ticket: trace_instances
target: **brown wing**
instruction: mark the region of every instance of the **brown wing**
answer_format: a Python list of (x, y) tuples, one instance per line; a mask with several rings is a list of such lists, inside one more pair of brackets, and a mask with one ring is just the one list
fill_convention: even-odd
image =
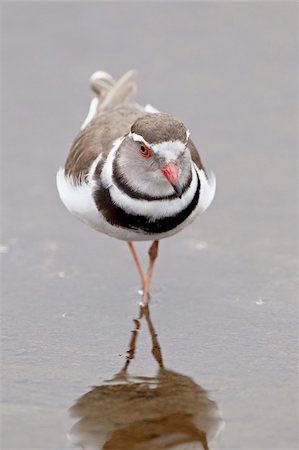
[(105, 159), (112, 147), (113, 142), (118, 138), (129, 132), (132, 125), (137, 118), (145, 114), (135, 108), (124, 106), (112, 111), (104, 112), (96, 116), (79, 134), (74, 140), (65, 164), (65, 174), (70, 175), (79, 180), (86, 176), (92, 163), (97, 156), (102, 153)]
[(191, 154), (192, 161), (195, 163), (198, 168), (204, 170), (205, 174), (206, 172), (201, 160), (200, 156), (192, 140), (190, 138), (188, 141), (187, 149), (188, 148)]

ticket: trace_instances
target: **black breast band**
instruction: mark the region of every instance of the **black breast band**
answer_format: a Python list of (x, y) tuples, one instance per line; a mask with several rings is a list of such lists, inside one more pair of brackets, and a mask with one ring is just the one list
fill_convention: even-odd
[[(150, 234), (157, 234), (169, 231), (175, 228), (187, 219), (197, 206), (199, 200), (200, 188), (200, 181), (197, 173), (196, 173), (198, 184), (196, 191), (192, 200), (184, 209), (175, 215), (153, 220), (149, 216), (129, 214), (113, 202), (108, 188), (100, 186), (95, 190), (93, 194), (96, 205), (98, 209), (108, 222), (112, 225), (123, 228), (133, 230), (143, 231)], [(163, 199), (161, 199), (161, 208), (163, 208)]]

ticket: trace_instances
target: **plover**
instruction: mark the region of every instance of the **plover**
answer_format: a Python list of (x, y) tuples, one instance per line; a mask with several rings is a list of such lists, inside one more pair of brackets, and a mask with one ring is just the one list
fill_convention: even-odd
[[(137, 76), (135, 71), (128, 71), (117, 83), (108, 73), (99, 71), (93, 74), (90, 80), (93, 97), (88, 114), (78, 135), (72, 145), (64, 167), (57, 172), (57, 185), (60, 197), (67, 209), (75, 216), (93, 228), (110, 236), (127, 242), (137, 267), (141, 279), (143, 291), (143, 306), (148, 304), (153, 270), (158, 251), (159, 240), (176, 234), (195, 219), (197, 215), (207, 209), (214, 197), (216, 184), (214, 174), (208, 176), (188, 130), (182, 122), (169, 114), (161, 113), (150, 105), (141, 106), (136, 102)], [(137, 255), (133, 241), (153, 241), (149, 250), (149, 267), (145, 275)]]

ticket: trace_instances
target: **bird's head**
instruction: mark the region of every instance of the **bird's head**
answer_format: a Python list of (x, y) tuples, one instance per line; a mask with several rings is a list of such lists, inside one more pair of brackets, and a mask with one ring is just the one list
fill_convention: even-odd
[(191, 158), (190, 153), (187, 147), (189, 132), (182, 123), (170, 115), (162, 113), (156, 114), (148, 114), (136, 120), (132, 126), (130, 132), (125, 138), (120, 147), (118, 161), (119, 167), (123, 180), (134, 189), (152, 196), (171, 195), (175, 194), (181, 198), (183, 188), (191, 178)]

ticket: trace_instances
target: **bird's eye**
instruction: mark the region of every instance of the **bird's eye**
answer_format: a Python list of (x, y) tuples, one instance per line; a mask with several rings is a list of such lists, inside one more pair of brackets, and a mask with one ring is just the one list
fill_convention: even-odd
[(152, 157), (151, 156), (151, 152), (149, 148), (142, 142), (140, 144), (139, 150), (142, 156), (146, 158)]

